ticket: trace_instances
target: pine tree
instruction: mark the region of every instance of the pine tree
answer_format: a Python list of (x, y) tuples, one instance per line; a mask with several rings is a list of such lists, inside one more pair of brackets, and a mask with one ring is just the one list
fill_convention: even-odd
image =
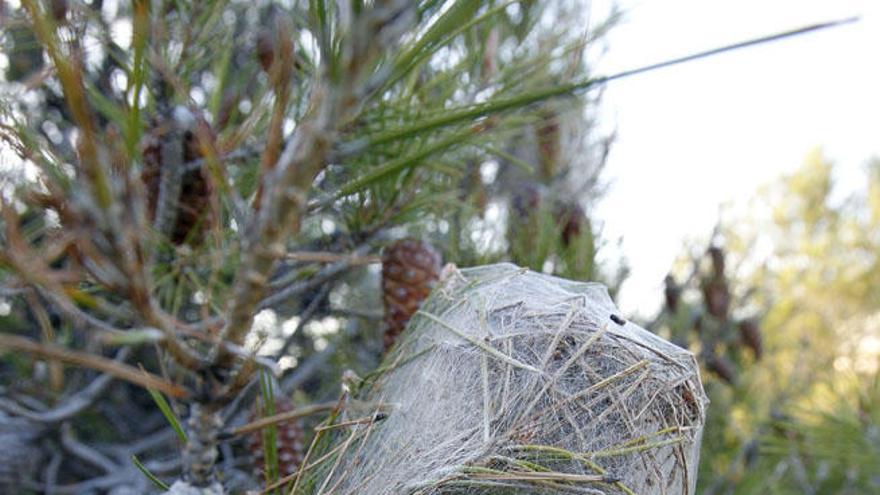
[[(380, 249), (407, 234), (431, 244), (449, 261), (465, 265), (505, 259), (581, 279), (614, 278), (595, 267), (599, 239), (588, 215), (609, 139), (592, 134), (587, 116), (596, 99), (583, 53), (615, 20), (584, 30), (577, 2), (411, 0), (276, 2), (21, 2), (22, 8), (1, 7), (7, 60), (0, 121), (1, 158), (26, 173), (2, 182), (2, 294), (8, 307), (0, 336), (4, 393), (0, 429), (21, 421), (42, 435), (15, 437), (48, 467), (0, 471), (0, 487), (18, 489), (129, 486), (143, 492), (148, 479), (133, 469), (132, 460), (159, 485), (179, 479), (203, 493), (222, 493), (273, 484), (280, 475), (277, 455), (265, 455), (267, 480), (255, 480), (234, 461), (244, 456), (246, 433), (274, 426), (272, 417), (245, 424), (250, 404), (292, 400), (297, 407), (283, 414), (300, 418), (332, 412), (342, 369), (369, 372), (382, 354), (377, 276), (363, 267), (379, 262)], [(535, 211), (519, 212), (517, 194), (522, 187), (540, 190)], [(267, 452), (286, 450), (284, 435), (263, 435)], [(526, 244), (536, 228), (545, 229), (536, 250)]]
[[(718, 287), (718, 251), (692, 250), (667, 281), (666, 306), (657, 328), (697, 352), (704, 362), (704, 382), (711, 401), (701, 456), (700, 494), (875, 493), (880, 487), (876, 478), (880, 393), (878, 386), (878, 356), (871, 346), (880, 336), (876, 320), (880, 279), (878, 267), (878, 166), (876, 160), (869, 165), (866, 186), (840, 201), (834, 198), (833, 165), (817, 151), (810, 153), (801, 169), (767, 186), (749, 204), (748, 217), (730, 216), (718, 226), (717, 239), (724, 239), (725, 290)], [(711, 360), (720, 357), (727, 361), (726, 369)], [(716, 303), (727, 298), (729, 305)]]

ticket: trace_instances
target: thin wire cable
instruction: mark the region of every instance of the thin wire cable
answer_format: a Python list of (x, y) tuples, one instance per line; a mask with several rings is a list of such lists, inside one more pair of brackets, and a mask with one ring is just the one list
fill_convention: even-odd
[(739, 42), (708, 50), (632, 69), (627, 70), (608, 76), (603, 76), (593, 79), (586, 84), (590, 87), (616, 80), (652, 71), (693, 61), (740, 49), (777, 41), (808, 33), (853, 23), (861, 19), (858, 15), (848, 18), (814, 24), (787, 31)]

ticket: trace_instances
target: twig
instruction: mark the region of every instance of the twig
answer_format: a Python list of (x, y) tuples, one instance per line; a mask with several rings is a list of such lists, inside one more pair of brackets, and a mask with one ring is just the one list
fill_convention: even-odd
[(96, 450), (76, 440), (73, 435), (72, 429), (69, 423), (64, 423), (61, 429), (61, 445), (67, 452), (103, 470), (107, 473), (113, 473), (119, 470), (120, 466), (115, 463), (107, 457)]
[(120, 458), (127, 458), (133, 455), (140, 454), (171, 442), (177, 439), (175, 432), (169, 426), (164, 426), (160, 429), (150, 433), (140, 440), (130, 444), (123, 444), (112, 447), (120, 453)]
[[(255, 147), (246, 145), (228, 152), (218, 154), (217, 157), (225, 162), (253, 157), (262, 153), (262, 149)], [(189, 173), (197, 171), (207, 164), (207, 158), (198, 158), (193, 160), (185, 162), (182, 166), (184, 173)]]
[[(345, 250), (344, 254), (325, 250), (318, 256), (325, 259), (331, 263), (345, 261), (346, 258), (365, 258), (370, 251), (361, 249), (368, 244), (375, 245), (375, 241), (378, 236), (376, 232), (365, 232), (363, 240), (352, 247), (352, 240), (347, 236), (339, 239), (333, 243)], [(287, 286), (294, 283), (299, 279), (303, 278), (304, 274), (309, 273), (314, 271), (314, 267), (306, 266), (295, 269), (288, 263), (284, 263), (279, 267), (277, 276), (273, 276), (268, 285), (271, 290), (276, 290)], [(307, 252), (313, 252), (307, 245), (303, 251), (293, 252), (303, 254)], [(306, 261), (287, 260), (295, 265), (300, 263), (311, 263)], [(338, 256), (340, 259), (329, 259), (334, 256)], [(309, 254), (305, 254), (306, 257), (313, 257)], [(294, 254), (295, 259), (300, 254)], [(317, 263), (322, 261), (313, 261), (312, 263)]]
[(181, 335), (197, 339), (203, 342), (214, 344), (222, 348), (226, 351), (247, 361), (252, 361), (256, 364), (264, 368), (274, 375), (277, 374), (278, 368), (277, 364), (273, 361), (267, 358), (259, 356), (239, 345), (222, 340), (215, 334), (194, 328), (189, 325), (175, 321), (173, 324)]
[[(36, 422), (47, 423), (55, 423), (69, 419), (92, 405), (101, 395), (114, 378), (112, 374), (102, 374), (92, 381), (89, 385), (78, 392), (64, 399), (62, 403), (50, 410), (39, 412), (29, 411), (11, 400), (0, 397), (0, 409)], [(122, 362), (129, 354), (129, 348), (123, 348), (117, 354), (115, 361)]]
[(223, 418), (223, 424), (230, 424), (236, 416), (252, 388), (259, 382), (259, 375), (255, 377), (252, 377), (247, 384), (240, 389), (234, 399), (226, 407), (223, 413), (222, 420)]
[(182, 163), (184, 153), (183, 146), (183, 133), (175, 120), (169, 131), (160, 144), (160, 152), (163, 165), (160, 172), (159, 189), (154, 218), (153, 228), (163, 236), (170, 237), (175, 226), (183, 176)]
[(297, 469), (297, 471), (279, 479), (265, 488), (259, 495), (263, 495), (268, 493), (295, 480), (299, 476), (300, 472), (307, 472), (329, 459), (338, 454), (343, 450), (344, 444), (340, 444), (327, 452), (317, 459), (307, 464), (304, 464)]
[(0, 297), (8, 298), (17, 296), (26, 293), (29, 289), (25, 287), (0, 287)]
[[(334, 406), (332, 407), (330, 416), (325, 421), (329, 424), (336, 420), (348, 397), (348, 392), (343, 392)], [(309, 447), (306, 452), (302, 462), (302, 466), (308, 466), (309, 461), (318, 443), (323, 436), (323, 432), (317, 432), (313, 437)], [(293, 486), (290, 492), (291, 494), (295, 493), (304, 473), (304, 469), (300, 468), (294, 475), (293, 480)]]
[(282, 379), (282, 386), (284, 390), (294, 390), (304, 383), (321, 370), (325, 363), (336, 353), (337, 345), (332, 341), (328, 346), (321, 351), (308, 357), (305, 361), (298, 365), (290, 375)]
[(276, 360), (285, 355), (288, 349), (303, 330), (306, 324), (311, 321), (320, 307), (324, 299), (330, 291), (330, 284), (325, 284), (299, 316), (299, 320), (294, 330), (285, 340), (282, 346), (274, 356)]
[[(361, 453), (366, 446), (372, 432), (377, 421), (382, 419), (376, 411), (371, 417), (371, 421), (368, 422), (368, 425), (358, 448), (353, 454), (352, 458), (360, 458)], [(336, 483), (331, 489), (329, 493), (332, 494), (336, 492), (336, 490), (350, 472), (357, 467), (357, 463), (353, 464), (349, 464), (340, 476)], [(356, 491), (346, 493), (346, 495), (352, 493), (356, 493)], [(355, 487), (354, 490), (359, 489), (359, 487)]]
[(338, 401), (319, 403), (266, 417), (238, 427), (233, 428), (224, 433), (224, 436), (236, 436), (245, 434), (265, 428), (274, 425), (295, 419), (333, 410), (338, 405)]
[(349, 258), (334, 263), (326, 267), (309, 279), (305, 281), (293, 284), (272, 294), (264, 299), (258, 304), (257, 309), (264, 309), (312, 289), (332, 279), (358, 264), (351, 262), (361, 257), (372, 248), (366, 244), (356, 249)]
[[(46, 343), (52, 343), (55, 339), (55, 332), (50, 320), (49, 314), (41, 300), (36, 295), (36, 291), (29, 291), (25, 294), (25, 298), (41, 330), (42, 341)], [(60, 362), (54, 361), (48, 361), (49, 375), (49, 382), (54, 391), (58, 392), (62, 390), (64, 386), (63, 368)]]
[(44, 474), (44, 492), (48, 495), (53, 495), (55, 492), (55, 488), (57, 481), (58, 473), (63, 460), (63, 453), (52, 443), (50, 447), (53, 453), (48, 464), (47, 465)]
[[(592, 334), (547, 381), (545, 381), (541, 389), (534, 394), (534, 398), (523, 410), (520, 417), (527, 417), (538, 403), (557, 382), (580, 357), (585, 353), (600, 339), (604, 336), (608, 326), (606, 324), (601, 327), (594, 330)], [(557, 338), (572, 321), (566, 318), (560, 326), (559, 330), (554, 338), (554, 345), (559, 343)], [(546, 369), (546, 363), (542, 363), (542, 367)], [(552, 352), (551, 348), (548, 347), (548, 351)]]
[(379, 263), (381, 262), (381, 257), (377, 256), (355, 256), (351, 254), (345, 254), (329, 252), (301, 252), (291, 252), (286, 255), (286, 258), (293, 261), (304, 262), (331, 263), (344, 261), (348, 261), (352, 266)]
[(374, 311), (350, 308), (332, 308), (328, 311), (329, 315), (350, 318), (359, 318), (377, 321), (382, 319), (384, 315), (382, 311)]
[(543, 374), (541, 370), (517, 360), (501, 352), (487, 344), (468, 334), (454, 327), (440, 318), (422, 310), (420, 310), (415, 314), (423, 316), (429, 319), (492, 356), (513, 366), (539, 374)]
[(39, 343), (23, 337), (5, 334), (0, 334), (0, 349), (4, 349), (24, 352), (46, 358), (52, 358), (77, 365), (102, 371), (116, 377), (146, 388), (153, 388), (174, 397), (180, 398), (188, 396), (187, 390), (168, 382), (155, 375), (142, 372), (135, 368), (101, 356), (93, 355), (70, 350), (59, 346)]
[(325, 490), (332, 479), (337, 469), (345, 456), (341, 454), (346, 452), (353, 441), (358, 434), (358, 429), (353, 429), (345, 440), (342, 445), (342, 452), (336, 458), (317, 493), (319, 495), (323, 495)]
[[(117, 471), (102, 477), (94, 478), (86, 481), (65, 485), (55, 486), (53, 495), (79, 495), (85, 493), (90, 493), (96, 490), (107, 489), (122, 486), (133, 479), (131, 470), (117, 470)], [(40, 483), (31, 481), (24, 483), (25, 487), (39, 492), (45, 487)]]
[(348, 427), (353, 426), (367, 424), (372, 424), (382, 420), (386, 417), (378, 413), (372, 415), (351, 420), (337, 423), (325, 426), (320, 426), (315, 428), (316, 432)]
[[(326, 66), (321, 78), (311, 92), (311, 116), (297, 126), (294, 136), (285, 147), (272, 171), (263, 178), (264, 193), (255, 223), (247, 230), (251, 232), (242, 245), (243, 259), (233, 285), (233, 296), (227, 324), (222, 333), (224, 339), (241, 345), (250, 328), (257, 309), (266, 307), (266, 301), (262, 299), (269, 281), (269, 274), (275, 263), (286, 251), (283, 243), (288, 234), (298, 232), (302, 215), (306, 212), (308, 193), (315, 178), (326, 165), (326, 160), (337, 139), (337, 131), (349, 122), (360, 108), (366, 95), (362, 86), (365, 72), (373, 69), (372, 65), (388, 46), (393, 44), (402, 33), (402, 29), (415, 16), (406, 16), (407, 11), (413, 7), (410, 1), (392, 0), (362, 12), (354, 19), (349, 38), (344, 39), (335, 61), (348, 69), (346, 77), (337, 79), (329, 77), (330, 69)], [(229, 355), (221, 355), (220, 364), (229, 365)]]

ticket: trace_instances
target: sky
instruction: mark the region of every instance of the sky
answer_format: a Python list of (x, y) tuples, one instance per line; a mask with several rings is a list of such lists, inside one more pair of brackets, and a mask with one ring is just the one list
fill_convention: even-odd
[[(624, 21), (609, 33), (606, 52), (599, 60), (596, 72), (603, 75), (695, 52), (820, 22), (860, 15), (859, 22), (612, 82), (605, 89), (599, 120), (605, 130), (616, 129), (617, 135), (604, 176), (611, 186), (595, 209), (606, 239), (623, 238), (622, 250), (633, 270), (617, 300), (624, 313), (650, 316), (658, 307), (662, 297), (662, 281), (687, 238), (707, 238), (718, 218), (720, 204), (747, 200), (762, 185), (798, 168), (810, 150), (818, 147), (837, 165), (839, 187), (856, 189), (864, 179), (861, 173), (868, 158), (880, 155), (880, 64), (876, 59), (880, 40), (880, 1), (697, 0), (622, 0), (615, 2), (626, 12)], [(611, 2), (593, 1), (594, 16), (601, 14)]]

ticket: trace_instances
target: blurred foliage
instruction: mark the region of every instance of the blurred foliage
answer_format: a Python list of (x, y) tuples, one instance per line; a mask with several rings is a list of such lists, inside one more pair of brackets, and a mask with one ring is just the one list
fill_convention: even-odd
[[(835, 167), (817, 150), (809, 155), (801, 169), (761, 190), (744, 211), (728, 212), (713, 240), (727, 255), (734, 316), (757, 322), (764, 352), (760, 361), (743, 353), (744, 339), (729, 327), (725, 352), (738, 379), (730, 384), (703, 358), (705, 385), (712, 401), (704, 440), (698, 493), (711, 494), (880, 493), (880, 429), (878, 375), (880, 364), (880, 286), (880, 216), (876, 205), (880, 204), (880, 161), (867, 165), (865, 189), (843, 193), (834, 185)], [(684, 315), (666, 310), (662, 320), (671, 336), (688, 335), (685, 341), (701, 356), (705, 356), (705, 334), (693, 335), (694, 322), (705, 301), (694, 284), (680, 296), (691, 306)], [(674, 273), (686, 277), (704, 257), (699, 247), (681, 259)]]

